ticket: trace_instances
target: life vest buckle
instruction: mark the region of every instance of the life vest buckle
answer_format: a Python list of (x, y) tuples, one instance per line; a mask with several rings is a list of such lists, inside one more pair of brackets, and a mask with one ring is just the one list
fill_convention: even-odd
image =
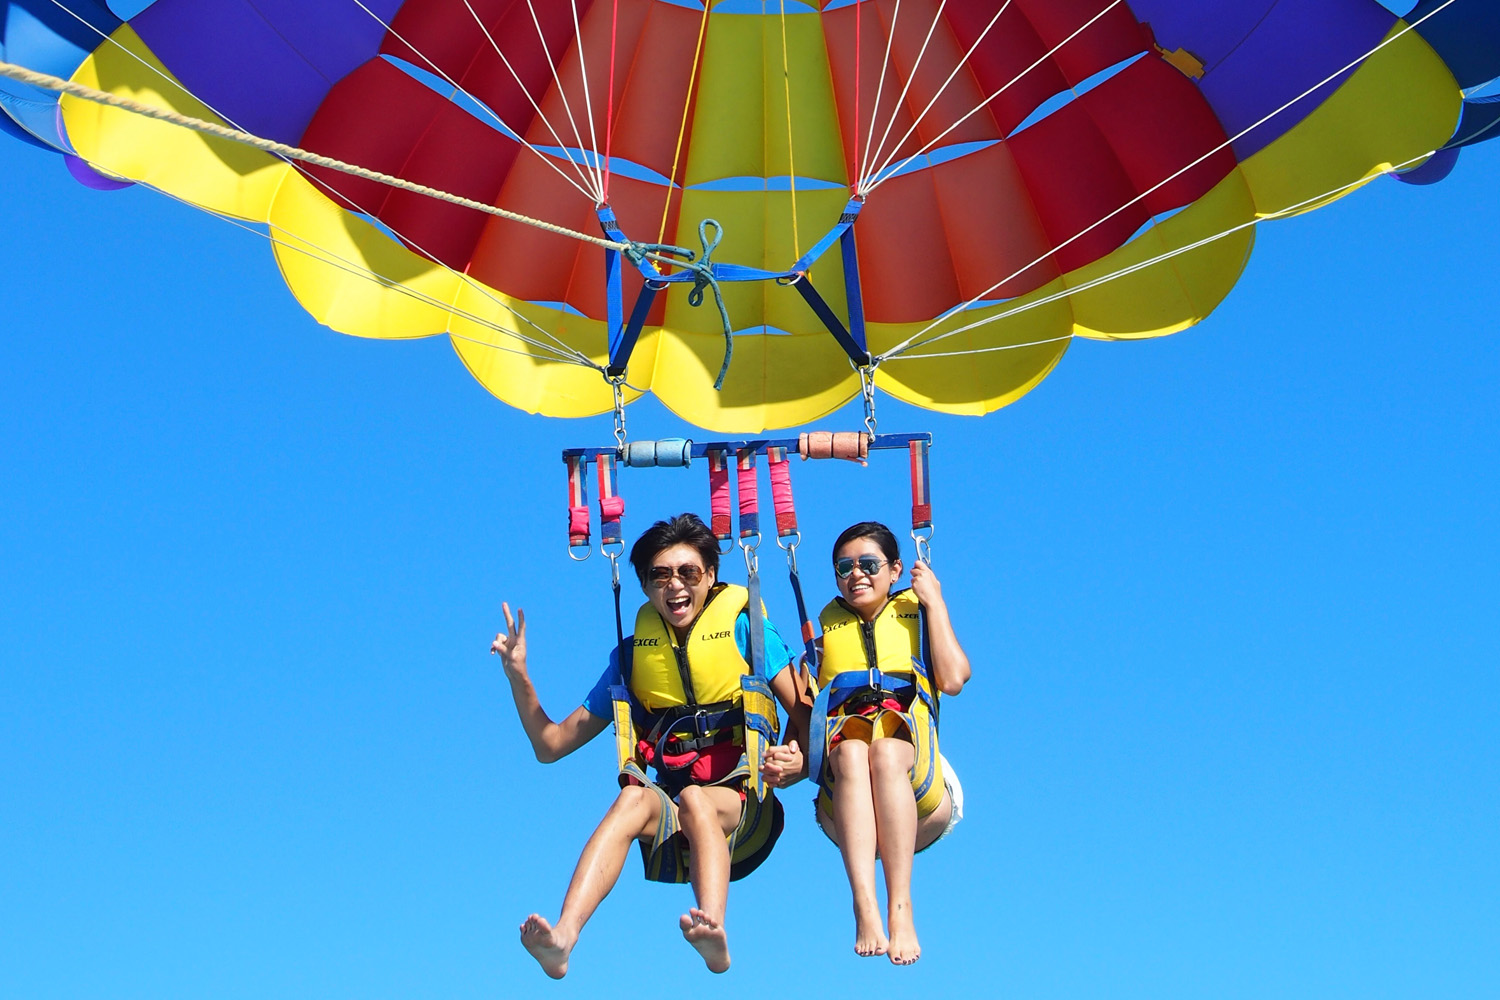
[(708, 712), (702, 708), (698, 708), (692, 715), (695, 735), (700, 738), (706, 737), (709, 732), (707, 721)]

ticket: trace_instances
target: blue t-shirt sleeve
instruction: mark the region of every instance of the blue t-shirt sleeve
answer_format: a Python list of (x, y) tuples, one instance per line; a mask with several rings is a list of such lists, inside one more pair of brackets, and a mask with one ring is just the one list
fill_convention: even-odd
[(607, 667), (583, 701), (583, 707), (593, 715), (605, 719), (613, 719), (613, 705), (610, 691), (611, 687), (622, 683), (621, 673), (619, 667), (619, 653), (617, 647), (611, 649)]
[[(792, 662), (792, 653), (769, 619), (763, 619), (765, 647), (765, 657), (764, 672), (768, 680), (776, 676)], [(749, 625), (748, 612), (741, 612), (735, 622), (735, 636), (737, 645), (743, 657), (749, 662), (750, 656)]]

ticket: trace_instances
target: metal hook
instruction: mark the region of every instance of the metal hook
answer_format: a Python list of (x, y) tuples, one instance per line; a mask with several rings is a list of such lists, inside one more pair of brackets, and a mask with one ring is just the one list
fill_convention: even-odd
[[(744, 552), (745, 559), (748, 573), (755, 574), (758, 570), (758, 563), (757, 550), (762, 540), (761, 534), (757, 532), (750, 536), (742, 537), (739, 543)], [(749, 537), (754, 537), (754, 542), (746, 542)]]
[[(588, 560), (592, 554), (592, 550), (591, 546), (586, 544), (581, 546), (569, 544), (568, 549), (568, 557), (575, 562), (582, 562)], [(576, 551), (582, 549), (583, 555), (577, 555)]]
[(867, 431), (872, 439), (876, 436), (875, 393), (874, 375), (875, 371), (875, 365), (871, 364), (857, 367), (861, 383), (861, 394), (864, 411), (864, 423)]
[(915, 544), (917, 560), (931, 565), (931, 539), (935, 533), (935, 527), (927, 527), (925, 535), (920, 534), (916, 528), (909, 533)]
[(626, 423), (623, 394), (624, 375), (607, 378), (613, 390), (613, 401), (614, 435), (619, 449), (623, 456), (627, 440)]

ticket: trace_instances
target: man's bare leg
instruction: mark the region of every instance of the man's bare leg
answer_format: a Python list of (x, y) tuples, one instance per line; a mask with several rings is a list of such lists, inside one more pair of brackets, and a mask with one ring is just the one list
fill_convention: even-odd
[(904, 965), (914, 963), (920, 956), (920, 946), (915, 929), (911, 902), (911, 877), (918, 825), (916, 804), (909, 775), (914, 761), (914, 747), (907, 741), (894, 738), (881, 738), (874, 741), (869, 751), (877, 840), (886, 880), (889, 944), (888, 957), (893, 964)]
[(570, 954), (584, 925), (617, 881), (631, 843), (637, 838), (653, 836), (660, 816), (660, 798), (652, 791), (636, 785), (623, 789), (583, 849), (564, 899), (561, 914), (555, 927), (538, 914), (532, 914), (520, 927), (522, 944), (539, 963), (548, 976), (558, 980), (566, 974)]
[(678, 798), (678, 817), (684, 835), (688, 842), (690, 879), (698, 905), (680, 918), (679, 925), (685, 939), (701, 955), (710, 971), (721, 974), (729, 969), (730, 961), (725, 922), (730, 863), (727, 835), (737, 827), (743, 807), (738, 791), (733, 788), (690, 786)]
[(835, 746), (828, 757), (835, 777), (833, 796), (834, 826), (851, 890), (856, 926), (855, 952), (864, 958), (886, 953), (888, 945), (879, 908), (875, 882), (876, 830), (868, 744), (855, 740), (844, 740)]

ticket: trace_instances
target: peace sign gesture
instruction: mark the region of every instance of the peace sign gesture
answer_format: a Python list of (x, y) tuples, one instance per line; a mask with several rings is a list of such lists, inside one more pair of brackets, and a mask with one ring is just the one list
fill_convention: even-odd
[(490, 651), (492, 655), (497, 654), (501, 656), (506, 673), (514, 677), (524, 677), (526, 673), (526, 648), (524, 611), (518, 607), (513, 618), (508, 603), (502, 602), (502, 609), (506, 623), (506, 632), (497, 634)]

